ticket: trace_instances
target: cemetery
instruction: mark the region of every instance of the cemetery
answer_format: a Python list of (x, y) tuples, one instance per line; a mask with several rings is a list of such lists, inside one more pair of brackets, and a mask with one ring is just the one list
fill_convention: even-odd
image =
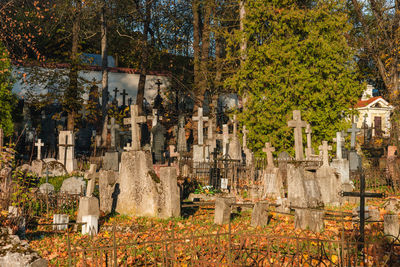
[[(30, 50), (21, 56), (14, 47), (24, 35), (9, 40), (0, 33), (0, 266), (334, 266), (400, 266), (400, 125), (398, 93), (383, 80), (372, 82), (354, 74), (356, 68), (351, 61), (353, 40), (346, 39), (352, 25), (342, 17), (352, 16), (364, 24), (363, 14), (356, 0), (352, 1), (356, 14), (352, 15), (338, 1), (318, 3), (291, 1), (273, 4), (269, 1), (234, 2), (233, 9), (212, 1), (145, 2), (133, 4), (122, 2), (76, 2), (71, 7), (34, 3), (29, 7), (36, 12), (33, 29), (18, 23), (26, 31), (47, 29), (50, 33), (25, 46)], [(11, 6), (22, 12), (12, 0), (6, 5), (0, 4), (0, 15)], [(157, 46), (166, 39), (175, 40), (174, 46), (167, 49)], [(64, 21), (68, 27), (60, 26), (64, 12), (73, 14), (73, 20)], [(176, 28), (188, 29), (190, 33), (185, 42)], [(54, 19), (54, 25), (35, 21), (43, 17)], [(299, 19), (312, 21), (310, 28), (302, 26)], [(175, 26), (154, 23), (169, 21), (176, 18)], [(10, 13), (9, 21), (19, 20)], [(129, 27), (123, 23), (131, 20), (133, 24)], [(73, 47), (65, 52), (64, 45)], [(99, 24), (98, 29), (88, 27)]]

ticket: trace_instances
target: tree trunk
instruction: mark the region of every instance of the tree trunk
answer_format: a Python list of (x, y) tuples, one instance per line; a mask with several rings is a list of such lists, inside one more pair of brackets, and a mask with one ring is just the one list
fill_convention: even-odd
[(193, 18), (193, 40), (194, 62), (194, 92), (198, 91), (200, 87), (199, 82), (200, 84), (200, 1), (198, 0), (193, 0), (192, 6)]
[(145, 7), (145, 15), (143, 31), (142, 39), (143, 49), (140, 66), (140, 73), (136, 103), (138, 106), (138, 110), (139, 114), (143, 114), (143, 104), (145, 87), (147, 70), (148, 66), (148, 45), (147, 41), (149, 30), (150, 23), (151, 19), (151, 6), (152, 0), (146, 0)]
[(210, 39), (210, 35), (211, 31), (210, 22), (212, 10), (212, 4), (211, 0), (207, 0), (204, 9), (204, 16), (203, 27), (202, 38), (201, 55), (200, 70), (199, 95), (200, 99), (203, 99), (205, 91), (207, 90), (209, 82), (209, 76), (208, 65), (209, 57)]
[(240, 44), (241, 58), (241, 64), (243, 64), (243, 63), (246, 58), (247, 42), (244, 33), (244, 22), (246, 14), (245, 8), (245, 4), (243, 0), (238, 4), (240, 5), (239, 9), (240, 23), (240, 31), (242, 35), (242, 39)]
[(102, 122), (104, 123), (107, 114), (108, 92), (108, 63), (107, 42), (107, 32), (106, 9), (106, 5), (105, 2), (101, 10), (101, 45), (102, 67)]

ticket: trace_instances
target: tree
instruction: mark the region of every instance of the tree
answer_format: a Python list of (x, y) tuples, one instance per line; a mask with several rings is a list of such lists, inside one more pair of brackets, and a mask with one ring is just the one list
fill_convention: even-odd
[(12, 111), (13, 107), (16, 103), (16, 98), (12, 95), (11, 90), (12, 86), (11, 75), (11, 67), (8, 53), (6, 49), (0, 41), (0, 127), (3, 129), (5, 136), (10, 136), (13, 132)]
[(226, 86), (237, 90), (239, 94), (248, 96), (244, 111), (240, 115), (240, 119), (250, 131), (249, 136), (251, 148), (260, 151), (265, 142), (269, 141), (280, 150), (293, 150), (293, 129), (287, 126), (287, 121), (291, 119), (293, 110), (298, 109), (302, 111), (302, 119), (310, 123), (313, 129), (313, 137), (314, 145), (319, 144), (321, 140), (332, 140), (336, 131), (343, 129), (346, 125), (346, 120), (362, 91), (362, 87), (357, 80), (356, 68), (353, 58), (354, 52), (348, 45), (345, 36), (351, 29), (343, 0), (323, 0), (309, 7), (301, 6), (292, 0), (265, 0), (247, 2), (244, 30), (247, 43), (246, 60), (240, 64), (241, 55), (240, 44), (243, 43), (242, 35), (233, 33), (228, 45), (228, 56), (231, 61), (238, 62), (238, 71), (227, 80)]

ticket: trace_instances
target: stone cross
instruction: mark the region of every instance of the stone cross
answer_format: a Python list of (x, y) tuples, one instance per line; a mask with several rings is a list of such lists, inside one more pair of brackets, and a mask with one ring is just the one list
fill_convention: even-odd
[(235, 115), (234, 113), (233, 118), (231, 121), (233, 125), (233, 137), (235, 138), (237, 135), (237, 126), (238, 122), (236, 114)]
[(336, 132), (336, 138), (333, 138), (333, 141), (336, 142), (337, 145), (336, 150), (336, 158), (340, 160), (341, 158), (342, 160), (342, 142), (346, 141), (345, 140), (342, 136), (342, 132)]
[(319, 150), (323, 151), (322, 152), (323, 161), (323, 165), (321, 166), (329, 166), (329, 154), (328, 150), (332, 150), (332, 147), (328, 145), (328, 141), (322, 141), (322, 146), (319, 146)]
[(354, 122), (352, 125), (352, 128), (348, 129), (347, 132), (351, 133), (351, 148), (353, 149), (355, 148), (356, 140), (356, 135), (359, 131), (360, 133), (360, 128), (359, 130)]
[(229, 125), (227, 124), (223, 124), (223, 132), (222, 136), (223, 146), (223, 156), (226, 156), (228, 152), (227, 149), (227, 147), (229, 143)]
[(245, 124), (244, 126), (243, 124), (242, 134), (243, 132), (243, 148), (247, 148), (247, 135), (249, 132), (246, 128)]
[(123, 149), (127, 151), (131, 151), (132, 149), (131, 143), (127, 143), (125, 147)]
[(300, 161), (304, 159), (303, 150), (302, 132), (302, 128), (306, 127), (306, 122), (301, 120), (301, 112), (298, 110), (294, 110), (293, 113), (293, 120), (288, 122), (288, 126), (294, 128), (295, 151), (296, 153), (296, 160), (300, 160)]
[(208, 121), (207, 132), (207, 138), (208, 140), (212, 140), (213, 138), (213, 130), (214, 126), (213, 123), (213, 119), (211, 119)]
[(92, 196), (94, 191), (96, 178), (94, 176), (96, 172), (97, 165), (95, 164), (90, 164), (90, 167), (88, 173), (85, 175), (88, 180), (88, 185), (86, 191), (86, 197), (90, 197)]
[(139, 124), (141, 123), (145, 123), (147, 119), (143, 116), (139, 116), (138, 111), (138, 106), (136, 105), (131, 105), (130, 108), (131, 117), (129, 118), (125, 118), (124, 120), (124, 124), (127, 125), (131, 124), (131, 135), (132, 137), (131, 150), (136, 150), (134, 151), (140, 150), (140, 131)]
[(112, 91), (114, 91), (114, 98), (117, 102), (117, 95), (119, 91), (118, 88), (116, 88)]
[(129, 94), (127, 94), (125, 89), (123, 89), (122, 93), (119, 95), (122, 95), (123, 99), (123, 101), (122, 105), (125, 106), (126, 104), (125, 99), (126, 101), (126, 96)]
[(179, 152), (175, 152), (175, 146), (173, 145), (169, 145), (169, 154), (170, 158), (176, 157), (179, 158), (180, 154)]
[(310, 124), (307, 124), (305, 131), (305, 132), (307, 136), (307, 143), (306, 154), (306, 158), (310, 158), (310, 157), (312, 154), (312, 140), (311, 135), (312, 131), (311, 126)]
[(40, 160), (41, 158), (41, 147), (44, 146), (44, 143), (41, 142), (41, 138), (40, 140), (39, 138), (37, 143), (35, 143), (35, 145), (37, 148), (37, 159)]
[(208, 117), (203, 116), (203, 108), (199, 107), (198, 110), (198, 116), (196, 117), (194, 116), (192, 117), (193, 121), (198, 121), (198, 145), (203, 145), (203, 123), (204, 121), (208, 121)]
[(266, 143), (265, 144), (265, 148), (263, 148), (263, 152), (265, 152), (267, 156), (267, 168), (272, 168), (274, 167), (273, 156), (272, 152), (276, 151), (275, 150), (275, 148), (271, 146), (272, 145), (268, 142)]
[(115, 123), (115, 119), (116, 118), (112, 117), (109, 125), (107, 125), (107, 127), (110, 131), (111, 135), (111, 147), (114, 148), (116, 147), (116, 138), (117, 134), (115, 133), (119, 130), (120, 126), (119, 125)]
[(158, 119), (163, 119), (161, 118), (163, 117), (158, 114), (157, 109), (152, 109), (152, 126), (153, 128), (156, 124), (157, 126)]

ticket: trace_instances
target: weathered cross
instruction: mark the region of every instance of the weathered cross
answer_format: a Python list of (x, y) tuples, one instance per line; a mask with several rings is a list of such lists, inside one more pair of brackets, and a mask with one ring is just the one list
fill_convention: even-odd
[(214, 131), (213, 119), (209, 119), (211, 120), (208, 120), (207, 131), (207, 138), (208, 140), (212, 140), (213, 138), (213, 129)]
[(294, 128), (295, 151), (296, 153), (296, 160), (303, 160), (304, 158), (303, 152), (302, 133), (302, 128), (306, 127), (306, 122), (301, 120), (301, 112), (298, 110), (294, 110), (293, 113), (293, 120), (288, 122), (288, 126)]
[(112, 91), (114, 91), (114, 99), (117, 100), (117, 95), (119, 91), (118, 88), (116, 88)]
[(132, 97), (129, 97), (128, 100), (128, 106), (131, 106), (132, 105), (132, 101), (133, 101)]
[(131, 143), (127, 143), (125, 147), (123, 149), (127, 151), (131, 151), (132, 149)]
[(74, 146), (73, 144), (69, 144), (68, 141), (68, 135), (69, 137), (68, 133), (66, 136), (65, 134), (65, 143), (63, 144), (58, 144), (58, 146), (64, 147), (64, 165), (66, 169), (67, 154), (67, 151), (69, 147), (73, 147)]
[(126, 96), (129, 94), (125, 92), (127, 91), (124, 89), (123, 89), (122, 93), (119, 95), (122, 95), (123, 99), (123, 103), (122, 104), (125, 108), (126, 102), (125, 103), (126, 100)]
[(160, 94), (160, 86), (163, 84), (159, 78), (156, 83), (154, 84), (156, 84), (158, 88), (157, 89), (158, 94)]
[(198, 145), (203, 145), (203, 125), (204, 121), (208, 121), (208, 117), (203, 116), (203, 108), (199, 107), (198, 110), (198, 116), (196, 117), (194, 116), (192, 117), (193, 121), (198, 121)]
[(153, 128), (156, 124), (157, 126), (158, 119), (162, 119), (162, 116), (160, 116), (157, 109), (152, 109), (152, 126)]
[(306, 154), (306, 158), (310, 158), (313, 153), (312, 152), (312, 136), (311, 138), (312, 129), (310, 124), (307, 124), (305, 131), (305, 132), (307, 136), (307, 143)]
[(343, 192), (342, 190), (341, 194), (342, 196), (353, 197), (359, 197), (360, 199), (360, 217), (359, 215), (360, 221), (360, 239), (361, 247), (363, 247), (364, 238), (365, 234), (365, 199), (366, 197), (373, 198), (380, 198), (384, 197), (384, 194), (380, 193), (371, 193), (365, 192), (365, 177), (363, 171), (359, 169), (360, 175), (360, 192)]
[(360, 133), (360, 128), (359, 130), (354, 122), (352, 125), (352, 128), (348, 129), (347, 132), (351, 133), (351, 149), (354, 149), (355, 148), (356, 140), (356, 135), (359, 131)]
[(263, 148), (263, 152), (265, 152), (267, 157), (267, 168), (272, 168), (274, 167), (273, 156), (272, 152), (276, 151), (275, 150), (275, 148), (271, 146), (272, 145), (268, 142), (266, 143), (265, 144), (265, 148)]
[(119, 125), (115, 123), (115, 119), (116, 118), (112, 117), (110, 122), (111, 123), (107, 125), (107, 127), (110, 131), (111, 135), (111, 147), (114, 148), (116, 147), (116, 141), (117, 131), (118, 131), (120, 127)]
[(140, 131), (139, 124), (141, 123), (145, 123), (147, 119), (143, 116), (139, 116), (138, 111), (138, 106), (136, 105), (131, 105), (130, 108), (131, 117), (129, 118), (125, 118), (124, 120), (124, 124), (127, 125), (131, 125), (131, 135), (132, 137), (131, 150), (136, 150), (134, 151), (140, 150)]
[(249, 132), (246, 128), (245, 124), (244, 126), (243, 124), (242, 134), (243, 132), (243, 140), (242, 138), (243, 142), (243, 148), (247, 148), (247, 135)]
[(234, 113), (233, 118), (231, 121), (233, 126), (233, 137), (236, 137), (237, 135), (237, 128), (238, 122), (236, 114), (235, 115)]
[(39, 138), (37, 143), (35, 143), (35, 145), (37, 148), (37, 159), (40, 160), (41, 158), (41, 147), (44, 146), (44, 143), (41, 142), (41, 138), (40, 140)]
[(342, 142), (346, 141), (345, 140), (342, 136), (342, 132), (336, 132), (336, 138), (333, 138), (333, 141), (336, 142), (336, 158), (340, 160), (341, 158), (342, 160)]
[(227, 124), (223, 124), (223, 131), (222, 135), (223, 147), (223, 154), (224, 158), (226, 156), (228, 152), (227, 149), (228, 151), (229, 137), (229, 125)]
[(328, 141), (322, 141), (322, 146), (319, 146), (319, 150), (322, 151), (323, 161), (323, 165), (321, 166), (329, 166), (329, 150), (332, 150), (332, 147), (328, 145)]

